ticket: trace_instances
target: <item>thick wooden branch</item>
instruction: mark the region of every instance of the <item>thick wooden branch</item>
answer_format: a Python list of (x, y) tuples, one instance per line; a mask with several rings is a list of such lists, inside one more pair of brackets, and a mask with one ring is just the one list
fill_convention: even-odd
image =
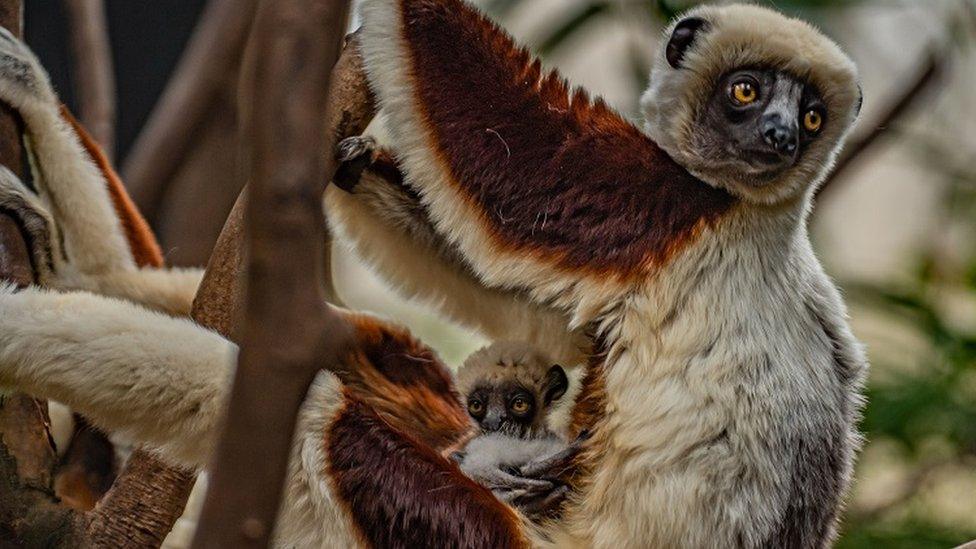
[(247, 230), (247, 300), (242, 349), (223, 433), (211, 472), (213, 476), (194, 547), (267, 547), (281, 497), (297, 412), (312, 380), (323, 365), (335, 364), (350, 335), (348, 328), (325, 304), (322, 286), (325, 229), (320, 198), (329, 174), (334, 172), (334, 157), (335, 135), (325, 127), (332, 69), (336, 65), (348, 14), (348, 0), (262, 0), (256, 17), (242, 89), (250, 91), (244, 118), (251, 178), (245, 215)]
[(123, 178), (133, 199), (150, 222), (155, 222), (160, 204), (169, 183), (194, 141), (193, 136), (224, 88), (235, 83), (231, 81), (236, 74), (253, 16), (256, 0), (210, 0), (189, 44), (163, 95), (130, 152), (122, 170)]
[[(47, 403), (22, 395), (0, 395), (0, 539), (11, 539), (36, 546), (71, 546), (80, 536), (81, 517), (71, 510), (57, 506), (53, 491), (53, 477), (57, 458), (48, 428)], [(27, 247), (19, 227), (13, 218), (0, 210), (0, 280), (22, 286), (34, 283), (35, 277)], [(0, 105), (0, 162), (22, 177), (25, 172), (21, 139), (21, 123), (8, 107)], [(0, 0), (0, 24), (19, 36), (22, 31), (22, 6), (20, 0)]]
[(78, 114), (81, 122), (100, 145), (110, 160), (114, 158), (115, 142), (116, 100), (115, 77), (111, 49), (103, 0), (64, 0), (69, 23), (72, 60), (72, 79), (78, 99)]

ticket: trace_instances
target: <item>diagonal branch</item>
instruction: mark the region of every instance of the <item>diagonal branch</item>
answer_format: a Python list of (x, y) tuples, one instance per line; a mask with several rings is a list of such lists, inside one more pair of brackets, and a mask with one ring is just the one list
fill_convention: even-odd
[(901, 88), (866, 131), (859, 133), (850, 140), (836, 164), (832, 172), (816, 192), (816, 201), (820, 201), (833, 189), (836, 182), (865, 152), (884, 139), (893, 125), (917, 104), (927, 91), (938, 82), (946, 63), (946, 55), (934, 49), (926, 53), (915, 76)]
[(155, 222), (166, 187), (194, 142), (193, 136), (223, 89), (236, 72), (252, 20), (256, 0), (210, 0), (163, 95), (130, 152), (122, 169), (123, 177), (134, 200), (151, 223)]

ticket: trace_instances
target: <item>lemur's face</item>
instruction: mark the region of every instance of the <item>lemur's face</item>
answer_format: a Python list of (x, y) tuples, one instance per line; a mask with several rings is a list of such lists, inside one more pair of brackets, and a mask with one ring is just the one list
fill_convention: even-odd
[(811, 85), (782, 71), (770, 69), (751, 68), (730, 71), (718, 81), (699, 114), (699, 119), (694, 129), (692, 142), (703, 158), (724, 170), (741, 173), (741, 182), (761, 186), (775, 180), (785, 171), (797, 164), (808, 146), (821, 135), (828, 121), (826, 107), (817, 90)]
[(534, 393), (517, 383), (507, 382), (492, 386), (488, 385), (477, 386), (467, 397), (468, 412), (479, 425), (483, 432), (503, 432), (516, 436), (525, 436), (533, 427), (541, 414)]
[(802, 197), (825, 178), (845, 137), (858, 115), (862, 98), (854, 63), (836, 44), (809, 24), (751, 4), (728, 7), (707, 5), (695, 9), (669, 29), (664, 46), (657, 57), (648, 90), (641, 99), (648, 133), (674, 160), (704, 182), (727, 191), (746, 202), (768, 205)]
[(476, 421), (483, 432), (501, 432), (521, 438), (530, 436), (535, 432), (546, 428), (546, 414), (551, 407), (568, 389), (568, 379), (562, 367), (554, 364), (548, 371), (539, 387), (528, 387), (511, 378), (493, 383), (484, 382), (476, 384), (466, 396), (466, 403), (469, 414)]

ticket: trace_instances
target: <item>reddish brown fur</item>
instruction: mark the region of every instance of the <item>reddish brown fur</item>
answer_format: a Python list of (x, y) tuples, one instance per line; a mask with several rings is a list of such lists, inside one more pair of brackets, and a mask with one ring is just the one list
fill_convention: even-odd
[(422, 442), (405, 435), (386, 422), (367, 405), (347, 393), (346, 405), (332, 425), (327, 437), (330, 461), (327, 473), (358, 528), (360, 536), (373, 547), (414, 549), (424, 547), (501, 548), (529, 546), (520, 531), (520, 523), (516, 514), (496, 499), (491, 492), (463, 475), (455, 464), (444, 458)]
[(581, 383), (580, 391), (577, 395), (571, 414), (570, 429), (570, 437), (574, 438), (584, 431), (593, 429), (605, 413), (607, 401), (605, 379), (605, 367), (606, 353), (601, 342), (594, 345), (595, 350), (593, 355), (591, 356)]
[(471, 429), (470, 419), (455, 390), (451, 373), (431, 349), (410, 335), (408, 331), (364, 315), (347, 315), (356, 332), (356, 344), (346, 360), (348, 365), (340, 375), (343, 382), (358, 398), (372, 407), (381, 418), (401, 432), (407, 433), (436, 450), (443, 450), (459, 442)]
[(460, 0), (401, 0), (405, 39), (410, 46), (418, 104), (436, 144), (438, 154), (462, 193), (482, 212), (498, 243), (555, 260), (561, 268), (632, 275), (642, 267), (662, 264), (705, 223), (714, 221), (733, 204), (733, 197), (694, 178), (645, 135), (600, 101), (592, 102), (583, 91), (572, 92), (557, 73), (542, 74), (541, 65), (494, 24)]
[(164, 267), (164, 261), (161, 249), (153, 232), (127, 193), (119, 177), (99, 146), (63, 104), (61, 110), (62, 117), (72, 126), (91, 159), (102, 172), (114, 206), (127, 238), (134, 261), (141, 267)]

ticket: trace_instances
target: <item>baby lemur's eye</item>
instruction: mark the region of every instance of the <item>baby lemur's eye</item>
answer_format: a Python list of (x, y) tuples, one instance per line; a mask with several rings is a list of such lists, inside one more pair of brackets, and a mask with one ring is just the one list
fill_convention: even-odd
[(823, 123), (823, 116), (817, 109), (811, 109), (806, 112), (803, 119), (804, 127), (808, 133), (814, 134), (818, 133), (822, 127)]
[(752, 103), (758, 98), (758, 86), (750, 79), (746, 79), (735, 82), (732, 86), (731, 91), (731, 98), (738, 104), (745, 105)]
[(472, 400), (468, 402), (468, 409), (469, 413), (473, 416), (479, 416), (483, 414), (485, 410), (484, 405), (481, 401), (476, 400)]
[(510, 402), (510, 407), (511, 411), (517, 414), (522, 415), (527, 414), (531, 406), (527, 399), (523, 397), (516, 397)]

